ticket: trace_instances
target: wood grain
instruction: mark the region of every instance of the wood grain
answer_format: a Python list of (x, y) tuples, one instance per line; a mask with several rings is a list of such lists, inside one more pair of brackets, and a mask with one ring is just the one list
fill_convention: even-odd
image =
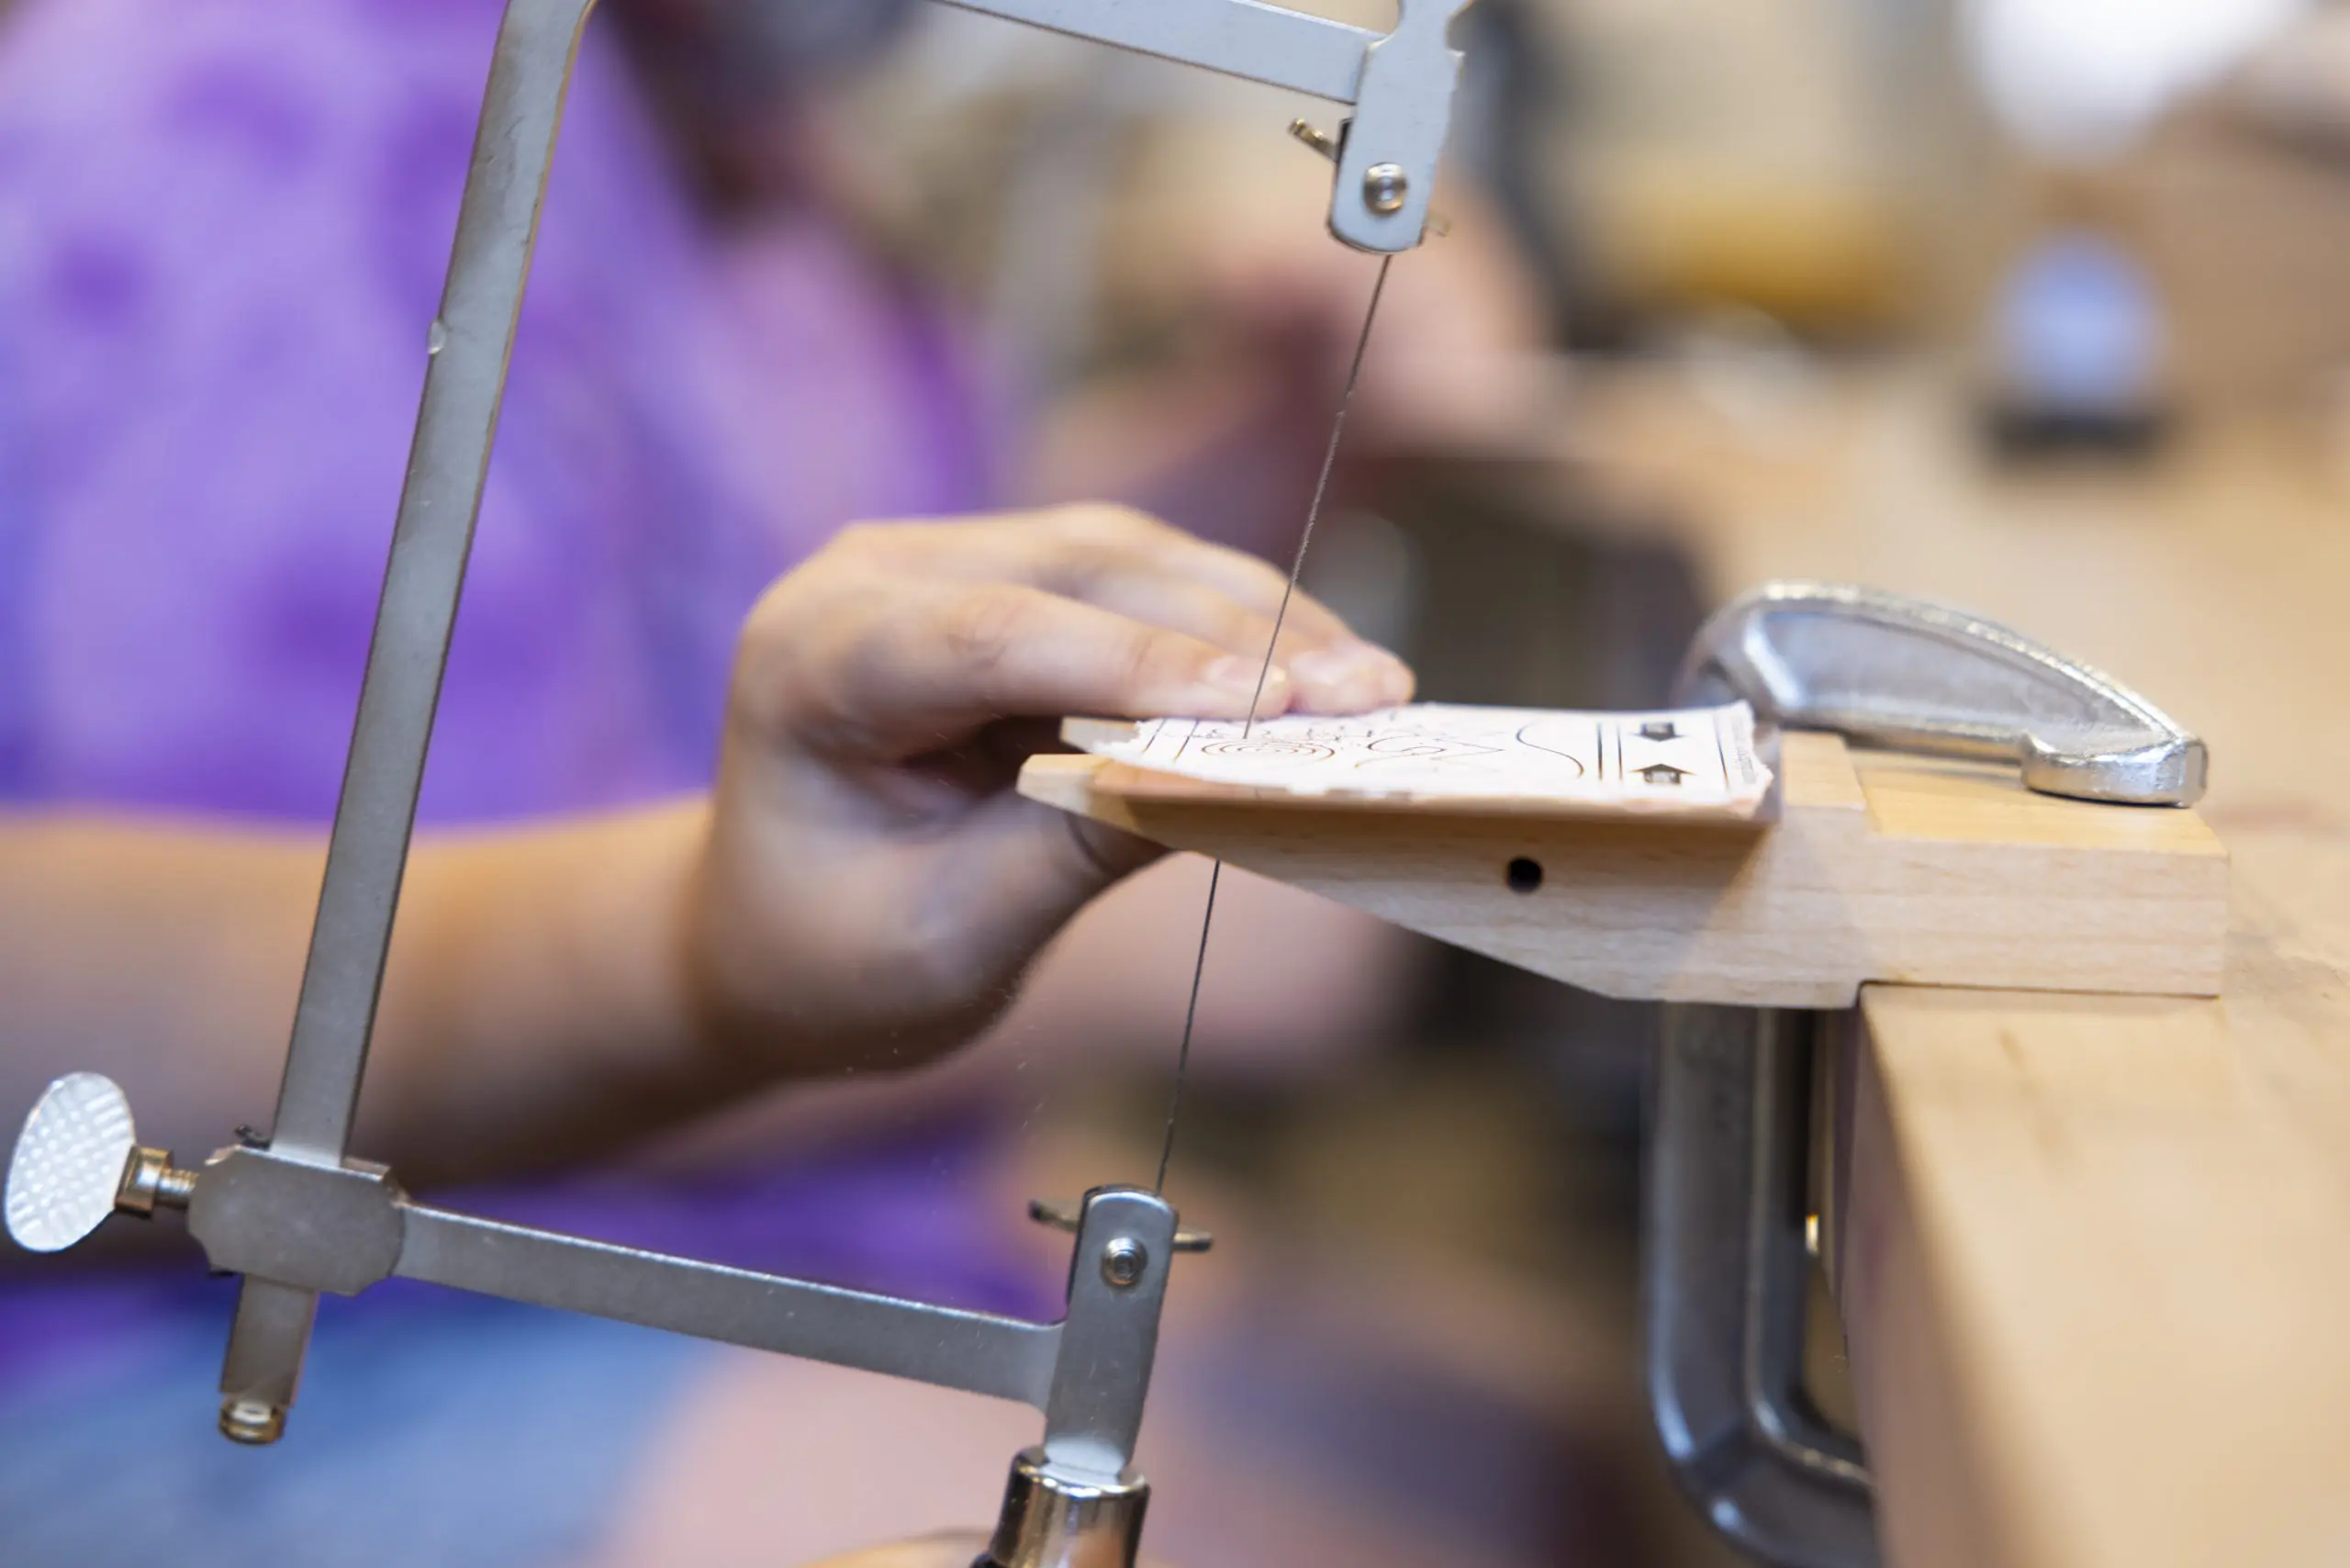
[[(1611, 997), (1780, 1006), (1849, 1007), (1868, 980), (2208, 996), (2219, 989), (2228, 871), (2218, 840), (2192, 812), (2100, 806), (2031, 795), (2007, 770), (1850, 752), (1834, 735), (1785, 735), (1773, 821), (1660, 821), (1634, 813), (1474, 814), (1429, 804), (1336, 806), (1140, 770), (1090, 756), (1035, 757), (1021, 776), (1024, 794), (1173, 846), (1204, 852), (1457, 945)], [(1539, 887), (1513, 890), (1510, 868), (1539, 866)]]
[(1889, 1558), (1897, 1568), (2329, 1568), (2350, 1562), (2350, 727), (2341, 691), (2350, 657), (2350, 465), (2280, 422), (2197, 423), (2183, 446), (2152, 467), (2001, 475), (1969, 450), (1964, 405), (1930, 377), (1901, 373), (1824, 381), (1800, 425), (1756, 444), (1659, 379), (1590, 387), (1575, 441), (1650, 497), (1644, 517), (1673, 519), (1716, 598), (1774, 575), (1863, 580), (1977, 610), (2121, 675), (2201, 734), (2211, 746), (2213, 790), (2200, 810), (2231, 852), (2232, 911), (2221, 1002), (1871, 987), (1848, 1127), (1841, 1300)]

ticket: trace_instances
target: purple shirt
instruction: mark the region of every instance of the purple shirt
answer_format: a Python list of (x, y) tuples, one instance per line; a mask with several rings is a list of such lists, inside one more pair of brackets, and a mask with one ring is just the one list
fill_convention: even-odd
[[(491, 42), (498, 0), (39, 0), (15, 7), (0, 51), (0, 799), (214, 810), (321, 823), (331, 812)], [(786, 210), (727, 230), (696, 210), (603, 21), (590, 25), (556, 162), (423, 795), (426, 821), (477, 822), (631, 801), (706, 781), (734, 630), (761, 587), (848, 520), (969, 510), (985, 496), (984, 437), (941, 321), (817, 213)]]
[[(0, 801), (205, 811), (324, 823), (335, 797), (500, 0), (27, 0), (0, 31)], [(967, 511), (986, 498), (991, 435), (944, 318), (806, 202), (722, 227), (694, 203), (605, 20), (590, 25), (556, 159), (423, 793), (422, 818), (444, 825), (617, 805), (707, 782), (736, 627), (763, 586), (852, 519)], [(1002, 1299), (980, 1237), (961, 1255), (936, 1234), (969, 1200), (952, 1175), (979, 1155), (969, 1137), (938, 1135), (667, 1204), (620, 1200), (604, 1182), (494, 1204), (622, 1240), (953, 1296)], [(892, 1260), (913, 1253), (946, 1262), (926, 1272)]]
[[(0, 802), (77, 802), (324, 823), (335, 796), (500, 0), (19, 0), (0, 23)], [(590, 27), (557, 156), (421, 803), (428, 823), (486, 822), (633, 801), (706, 781), (737, 623), (764, 585), (851, 519), (964, 511), (986, 499), (988, 434), (942, 319), (806, 203), (724, 229), (694, 207), (606, 21)], [(229, 1291), (188, 1267), (140, 1282), (71, 1278), (0, 1295), (0, 1557), (78, 1564), (302, 1562), (494, 1568), (578, 1560), (699, 1348), (643, 1331), (394, 1284), (322, 1310), (292, 1439), (261, 1463), (208, 1432)], [(552, 1189), (461, 1195), (458, 1206), (711, 1258), (968, 1303), (1042, 1311), (1050, 1290), (1006, 1267), (972, 1170), (988, 1146), (977, 1125), (935, 1128), (686, 1190), (586, 1176)], [(837, 32), (871, 32), (865, 0), (826, 0)]]

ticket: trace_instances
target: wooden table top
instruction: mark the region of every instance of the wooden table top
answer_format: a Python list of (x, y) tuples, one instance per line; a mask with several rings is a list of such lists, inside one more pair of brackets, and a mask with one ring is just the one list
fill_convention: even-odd
[(1665, 496), (1715, 600), (1775, 576), (1860, 580), (1975, 610), (2110, 671), (2207, 738), (2213, 782), (2203, 810), (2233, 859), (2232, 927), (2222, 999), (2207, 1002), (1873, 987), (1853, 1121), (1842, 1306), (1889, 1551), (1897, 1563), (2137, 1568), (2210, 1563), (2350, 1564), (2350, 468), (2287, 420), (2197, 428), (2152, 467), (1998, 472), (1975, 449), (1962, 402), (1927, 375), (1881, 371), (1825, 378), (1738, 412), (1665, 371), (1604, 376), (1577, 394), (1572, 444), (1605, 483)]

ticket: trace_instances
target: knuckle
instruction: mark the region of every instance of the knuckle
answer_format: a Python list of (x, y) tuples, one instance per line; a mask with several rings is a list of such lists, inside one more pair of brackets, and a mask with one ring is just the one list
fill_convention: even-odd
[(1218, 550), (1232, 563), (1233, 570), (1247, 582), (1251, 591), (1269, 601), (1275, 600), (1289, 588), (1289, 575), (1280, 567), (1256, 555), (1217, 545)]
[(1062, 591), (1083, 599), (1098, 595), (1133, 567), (1133, 551), (1111, 541), (1093, 539), (1080, 539), (1059, 543), (1054, 553), (1052, 577)]
[(864, 521), (849, 523), (838, 531), (819, 554), (817, 559), (828, 559), (851, 569), (877, 569), (921, 558), (935, 531), (933, 526), (916, 522)]
[(1173, 532), (1171, 527), (1141, 510), (1116, 502), (1083, 502), (1068, 504), (1053, 509), (1050, 515), (1058, 532), (1069, 537), (1107, 544), (1130, 546)]
[(1013, 585), (988, 585), (958, 593), (936, 618), (937, 633), (947, 653), (958, 666), (977, 674), (999, 669), (1026, 636), (1033, 635), (1038, 623), (1034, 591)]
[(854, 745), (860, 740), (864, 722), (856, 695), (865, 673), (888, 659), (893, 598), (881, 582), (867, 573), (845, 574), (827, 580), (820, 592), (797, 572), (770, 588), (750, 613), (738, 650), (732, 703), (734, 717), (764, 734), (785, 736), (814, 751)]
[(1185, 672), (1182, 666), (1189, 662), (1181, 640), (1175, 635), (1136, 624), (1123, 639), (1113, 656), (1119, 689), (1136, 697), (1178, 681)]
[[(1219, 638), (1226, 646), (1244, 650), (1261, 649), (1270, 643), (1274, 632), (1270, 617), (1230, 599), (1223, 599), (1216, 618)], [(1284, 626), (1282, 635), (1285, 643), (1292, 637), (1292, 630)]]

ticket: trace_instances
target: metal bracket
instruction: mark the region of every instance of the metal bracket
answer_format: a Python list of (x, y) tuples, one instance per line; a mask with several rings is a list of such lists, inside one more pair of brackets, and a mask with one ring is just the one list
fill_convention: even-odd
[(1463, 56), (1448, 42), (1451, 22), (1472, 0), (1399, 0), (1397, 26), (1387, 35), (1256, 0), (942, 0), (953, 6), (1354, 106), (1351, 122), (1338, 152), (1329, 225), (1333, 235), (1360, 251), (1392, 253), (1414, 248), (1422, 241)]

